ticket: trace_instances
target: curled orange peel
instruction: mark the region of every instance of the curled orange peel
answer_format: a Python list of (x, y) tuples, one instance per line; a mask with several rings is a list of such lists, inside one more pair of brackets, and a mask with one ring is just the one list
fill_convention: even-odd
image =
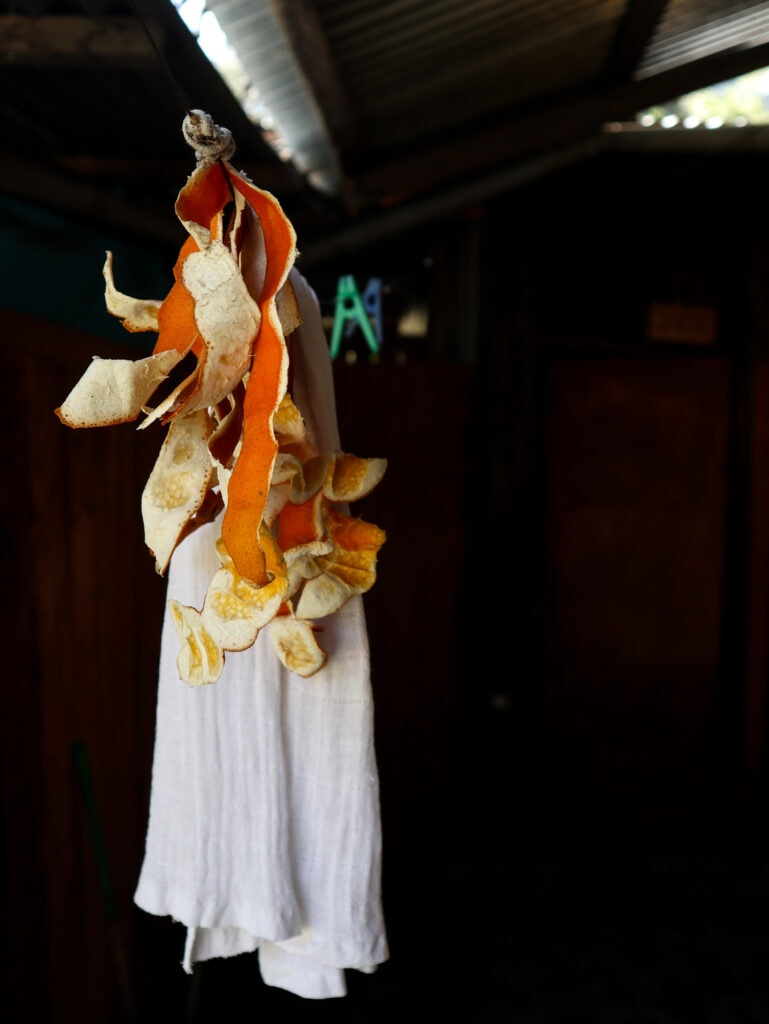
[(269, 633), (270, 641), (278, 657), (289, 670), (303, 677), (315, 675), (327, 663), (327, 655), (317, 642), (316, 635), (317, 630), (308, 622), (289, 616), (277, 616), (272, 620)]
[(121, 320), (122, 324), (129, 332), (141, 332), (151, 330), (157, 331), (159, 312), (163, 302), (150, 300), (137, 300), (119, 291), (114, 284), (112, 265), (112, 253), (108, 251), (103, 268), (103, 274), (105, 281), (105, 302), (109, 313)]
[(136, 419), (151, 396), (181, 358), (176, 351), (153, 354), (140, 360), (103, 359), (95, 356), (85, 372), (64, 401), (54, 412), (65, 425), (75, 428), (114, 425)]
[(313, 553), (319, 543), (323, 543), (325, 530), (323, 521), (322, 492), (318, 491), (315, 495), (298, 504), (287, 500), (277, 518), (277, 542), (283, 551), (301, 554)]
[(172, 421), (156, 462), (143, 490), (141, 504), (146, 544), (155, 557), (157, 572), (162, 575), (185, 527), (203, 504), (209, 491), (214, 468), (209, 451), (209, 440), (214, 427), (214, 420), (208, 411), (204, 409)]
[[(175, 211), (187, 234), (173, 269), (173, 283), (163, 301), (133, 299), (116, 288), (110, 252), (103, 266), (106, 308), (129, 332), (156, 331), (153, 354), (139, 360), (94, 359), (56, 413), (66, 426), (81, 428), (131, 422), (143, 415), (140, 430), (158, 422), (167, 432), (141, 497), (146, 541), (159, 574), (164, 574), (179, 543), (204, 522), (220, 519), (219, 564), (208, 585), (202, 609), (169, 600), (169, 613), (180, 642), (177, 665), (181, 679), (194, 686), (217, 681), (228, 653), (247, 649), (269, 623), (272, 648), (287, 669), (306, 678), (321, 671), (328, 658), (317, 640), (323, 630), (314, 621), (336, 612), (348, 599), (369, 589), (376, 578), (376, 559), (386, 534), (377, 527), (347, 516), (348, 503), (369, 494), (386, 470), (386, 459), (364, 459), (341, 451), (318, 452), (289, 393), (289, 350), (285, 339), (302, 323), (292, 279), (296, 250), (296, 233), (274, 196), (258, 188), (230, 164), (231, 136), (200, 111), (191, 111), (182, 128), (197, 156), (197, 165), (176, 198)], [(158, 401), (158, 390), (182, 360), (195, 361), (191, 372)]]
[(196, 355), (200, 355), (202, 344), (194, 324), (194, 301), (181, 280), (182, 265), (191, 252), (198, 251), (194, 238), (189, 237), (183, 245), (174, 268), (174, 283), (166, 298), (161, 305), (157, 315), (159, 335), (154, 349), (155, 353), (175, 349), (181, 356), (190, 350)]
[(330, 507), (327, 511), (328, 535), (333, 547), (328, 553), (316, 556), (314, 560), (317, 574), (304, 582), (295, 610), (296, 616), (306, 619), (322, 618), (339, 610), (354, 594), (362, 594), (369, 590), (376, 580), (376, 565), (378, 553), (386, 538), (385, 532), (378, 527), (361, 519), (349, 517)]
[(270, 537), (264, 535), (263, 539), (270, 578), (267, 584), (257, 587), (239, 575), (223, 544), (218, 545), (222, 566), (213, 576), (207, 591), (201, 615), (201, 622), (211, 638), (224, 650), (234, 651), (243, 650), (252, 645), (258, 633), (277, 613), (284, 601), (288, 588), (288, 578), (285, 572), (282, 554)]
[(240, 574), (258, 584), (266, 583), (265, 560), (255, 525), (261, 522), (267, 502), (269, 486), (278, 446), (272, 423), (287, 388), (288, 355), (276, 305), (276, 296), (286, 279), (296, 256), (296, 238), (293, 228), (273, 197), (249, 184), (240, 175), (232, 174), (231, 181), (259, 218), (263, 232), (267, 257), (265, 277), (260, 297), (262, 320), (246, 390), (242, 449), (228, 486), (228, 501), (222, 524), (222, 538)]

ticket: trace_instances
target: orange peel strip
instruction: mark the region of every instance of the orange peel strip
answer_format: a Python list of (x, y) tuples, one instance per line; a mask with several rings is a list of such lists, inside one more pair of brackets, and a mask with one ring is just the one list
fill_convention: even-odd
[[(209, 441), (209, 448), (212, 458), (225, 467), (229, 467), (242, 430), (242, 395), (245, 390), (240, 383), (234, 390), (228, 404), (222, 403), (225, 407), (219, 415), (219, 422)], [(228, 410), (225, 405), (230, 405)]]
[(190, 685), (196, 686), (214, 683), (220, 677), (224, 664), (224, 655), (220, 647), (212, 638), (202, 623), (201, 614), (195, 609), (181, 604), (174, 600), (169, 600), (168, 605), (171, 619), (176, 630), (180, 643), (180, 649), (176, 661), (179, 676)]
[[(156, 419), (167, 422), (181, 413), (217, 404), (233, 391), (249, 369), (254, 342), (258, 334), (262, 315), (259, 307), (249, 292), (236, 260), (227, 245), (215, 236), (206, 241), (207, 229), (204, 236), (197, 237), (199, 244), (205, 242), (202, 247), (190, 252), (181, 263), (178, 302), (182, 303), (184, 315), (189, 317), (189, 306), (181, 297), (186, 293), (192, 302), (193, 329), (189, 329), (190, 335), (202, 342), (197, 367), (142, 424), (143, 429)], [(220, 191), (214, 196), (219, 201), (229, 197), (229, 190)], [(215, 207), (214, 198), (210, 198), (204, 210), (206, 215)], [(219, 179), (200, 178), (199, 189)], [(195, 190), (190, 190), (189, 199), (196, 196)], [(193, 222), (185, 222), (189, 230)], [(218, 213), (213, 221), (221, 220)]]
[(219, 551), (224, 563), (213, 577), (209, 585), (200, 619), (208, 633), (223, 649), (232, 651), (243, 650), (251, 646), (259, 632), (277, 613), (287, 595), (289, 584), (280, 550), (271, 538), (263, 536), (262, 542), (270, 572), (271, 580), (263, 586), (257, 587), (240, 577), (227, 553)]
[(317, 557), (315, 561), (321, 573), (303, 584), (296, 606), (296, 616), (305, 619), (316, 619), (332, 614), (344, 605), (353, 595), (364, 593), (370, 589), (376, 580), (376, 556), (385, 539), (384, 531), (372, 524), (345, 516), (330, 508), (327, 512), (327, 520), (334, 547), (330, 554)]
[(222, 565), (210, 581), (202, 611), (174, 602), (168, 602), (183, 649), (176, 660), (181, 677), (192, 686), (214, 681), (213, 675), (221, 672), (226, 651), (242, 651), (253, 644), (260, 630), (278, 614), (287, 595), (288, 584), (282, 552), (264, 526), (262, 540), (270, 581), (262, 587), (257, 587), (240, 577), (220, 539), (216, 546)]
[(155, 354), (138, 360), (104, 359), (95, 356), (85, 372), (55, 413), (65, 425), (75, 428), (105, 426), (128, 422), (137, 418), (149, 398), (181, 358), (176, 351)]
[(160, 308), (158, 315), (159, 336), (155, 348), (155, 352), (173, 348), (184, 354), (190, 349), (198, 356), (203, 355), (203, 345), (199, 337), (194, 315), (194, 299), (182, 281), (184, 263), (191, 254), (198, 251), (213, 238), (221, 237), (221, 212), (231, 196), (226, 178), (219, 164), (197, 167), (177, 197), (175, 208), (177, 216), (188, 232), (188, 237), (182, 246), (174, 268), (175, 282)]
[(356, 517), (347, 516), (332, 507), (327, 510), (327, 526), (336, 546), (345, 551), (368, 550), (378, 551), (386, 540), (386, 532), (379, 527)]
[(272, 621), (269, 628), (269, 638), (278, 657), (288, 670), (306, 678), (315, 674), (326, 664), (328, 657), (316, 641), (314, 628), (307, 622), (291, 616), (276, 616)]
[(282, 508), (277, 521), (277, 543), (284, 553), (298, 549), (303, 553), (313, 550), (325, 534), (322, 510), (322, 495), (319, 491), (314, 496), (299, 504), (289, 501)]
[(286, 392), (283, 397), (273, 419), (274, 430), (282, 448), (287, 445), (303, 444), (307, 442), (307, 432), (303, 417), (294, 402), (290, 394)]
[(197, 335), (203, 342), (197, 368), (153, 412), (143, 423), (142, 428), (157, 419), (167, 422), (181, 413), (216, 405), (235, 389), (248, 369), (254, 340), (258, 332), (261, 316), (260, 309), (248, 293), (235, 261), (227, 248), (219, 241), (214, 241), (206, 249), (190, 254), (183, 266), (182, 275), (185, 289), (192, 298)]
[(333, 472), (335, 458), (334, 454), (324, 454), (320, 455), (314, 455), (304, 461), (301, 473), (297, 474), (292, 483), (291, 500), (298, 504), (303, 502), (317, 493), (322, 493)]
[(322, 573), (316, 577), (306, 581), (300, 593), (296, 607), (296, 616), (302, 619), (316, 619), (323, 618), (339, 610), (354, 594), (359, 592), (335, 576), (326, 572)]
[(221, 163), (216, 162), (198, 166), (189, 177), (187, 182), (178, 194), (175, 206), (176, 215), (192, 237), (196, 239), (198, 247), (201, 248), (212, 240), (222, 238), (222, 212), (232, 197), (228, 178)]
[[(95, 360), (56, 413), (66, 426), (85, 427), (125, 422), (147, 412), (143, 426), (158, 419), (171, 425), (141, 498), (146, 541), (162, 574), (181, 538), (223, 510), (221, 536), (217, 544), (221, 565), (211, 578), (202, 611), (169, 600), (170, 614), (181, 643), (177, 664), (180, 676), (192, 686), (215, 682), (223, 671), (225, 652), (249, 648), (264, 625), (271, 623), (270, 640), (285, 668), (305, 678), (316, 674), (328, 661), (310, 620), (332, 614), (354, 595), (367, 591), (376, 579), (376, 559), (386, 534), (380, 528), (342, 514), (332, 503), (346, 503), (369, 494), (385, 473), (386, 459), (363, 459), (341, 452), (319, 453), (309, 439), (302, 416), (289, 395), (289, 360), (286, 339), (302, 322), (293, 279), (297, 236), (276, 199), (233, 169), (223, 151), (219, 158), (201, 162), (178, 195), (174, 210), (188, 233), (174, 266), (174, 283), (163, 301), (133, 299), (115, 288), (110, 251), (103, 267), (106, 307), (130, 331), (156, 330), (158, 335), (152, 356), (138, 360)], [(173, 368), (190, 353), (198, 366), (152, 411), (146, 402)]]
[(201, 353), (203, 346), (198, 334), (194, 318), (194, 301), (181, 280), (182, 266), (187, 257), (193, 252), (198, 251), (198, 247), (193, 237), (188, 237), (182, 247), (174, 267), (174, 283), (158, 313), (158, 324), (159, 334), (154, 351), (159, 352), (174, 349), (184, 355), (189, 349), (197, 356)]
[(348, 454), (340, 454), (336, 457), (331, 478), (324, 485), (324, 494), (331, 501), (341, 502), (358, 500), (368, 495), (381, 480), (387, 467), (387, 460), (382, 458), (371, 458), (367, 459)]
[(267, 248), (267, 265), (261, 298), (262, 322), (254, 349), (253, 362), (246, 390), (242, 447), (228, 484), (227, 506), (223, 515), (222, 538), (239, 574), (259, 586), (267, 581), (265, 557), (260, 545), (258, 527), (262, 521), (267, 501), (272, 471), (278, 447), (273, 428), (273, 418), (287, 389), (288, 359), (285, 342), (277, 312), (275, 299), (289, 272), (296, 253), (296, 236), (293, 228), (273, 196), (256, 188), (228, 167), (227, 171), (233, 186), (241, 192), (260, 218)]
[(206, 409), (175, 419), (170, 426), (157, 459), (143, 490), (141, 504), (145, 533), (145, 542), (155, 557), (157, 572), (162, 575), (186, 525), (202, 505), (210, 486), (214, 470), (209, 453), (208, 442), (215, 423)]
[(130, 332), (158, 331), (158, 315), (162, 302), (154, 300), (141, 300), (133, 298), (117, 290), (114, 284), (112, 265), (112, 252), (107, 250), (103, 271), (105, 283), (105, 300), (107, 309), (110, 314), (120, 319), (124, 328)]

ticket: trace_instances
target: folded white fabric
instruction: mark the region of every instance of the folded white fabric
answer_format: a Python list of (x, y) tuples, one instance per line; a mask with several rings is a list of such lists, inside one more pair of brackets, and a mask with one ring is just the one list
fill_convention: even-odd
[[(134, 902), (148, 913), (172, 917), (188, 927), (183, 966), (189, 972), (197, 961), (257, 951), (263, 981), (310, 999), (345, 996), (345, 968), (372, 971), (389, 956), (381, 902), (381, 831), (368, 641), (362, 598), (356, 596), (335, 614), (319, 622), (328, 665), (307, 680), (288, 672), (276, 657), (265, 628), (249, 650), (228, 655), (222, 676), (214, 685), (193, 688), (180, 680), (176, 664), (179, 640), (167, 613), (163, 623), (150, 809), (145, 854)], [(291, 274), (304, 322), (292, 337), (292, 397), (303, 414), (312, 440), (321, 451), (339, 450), (331, 367), (316, 296), (295, 270)], [(220, 525), (215, 522), (196, 531), (177, 548), (169, 569), (167, 597), (200, 608), (209, 579), (219, 563), (214, 546)]]

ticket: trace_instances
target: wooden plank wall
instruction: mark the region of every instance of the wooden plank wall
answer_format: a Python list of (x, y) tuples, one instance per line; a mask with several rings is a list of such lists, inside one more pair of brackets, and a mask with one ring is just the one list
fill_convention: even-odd
[[(138, 433), (133, 425), (77, 432), (64, 427), (53, 413), (95, 354), (135, 357), (103, 341), (3, 309), (0, 313), (3, 379), (11, 384), (3, 409), (6, 462), (2, 526), (5, 541), (7, 580), (3, 593), (3, 647), (11, 661), (4, 678), (4, 711), (2, 720), (4, 877), (8, 943), (6, 996), (12, 1009), (9, 1019), (102, 1021), (123, 1019), (125, 996), (120, 974), (120, 955), (130, 955), (132, 936), (132, 897), (143, 848), (149, 790), (159, 628), (165, 588), (143, 543), (139, 498), (158, 446), (157, 435)], [(73, 746), (81, 742), (88, 758), (114, 895), (115, 921), (109, 919), (81, 786), (73, 766)]]
[[(725, 614), (730, 420), (730, 363), (723, 356), (658, 354), (651, 356), (586, 355), (553, 357), (547, 366), (544, 457), (542, 707), (554, 812), (586, 843), (624, 843), (633, 833), (664, 834), (667, 841), (719, 823), (718, 772), (722, 770), (722, 682)], [(739, 701), (739, 681), (731, 674), (726, 683)]]
[(769, 721), (769, 705), (767, 690), (769, 679), (769, 360), (764, 356), (755, 361), (751, 378), (752, 391), (751, 480), (749, 495), (749, 535), (748, 612), (746, 626), (746, 643), (747, 651), (743, 724), (744, 760), (742, 767), (742, 801), (745, 807), (763, 809), (769, 780), (769, 759), (767, 755), (767, 725)]

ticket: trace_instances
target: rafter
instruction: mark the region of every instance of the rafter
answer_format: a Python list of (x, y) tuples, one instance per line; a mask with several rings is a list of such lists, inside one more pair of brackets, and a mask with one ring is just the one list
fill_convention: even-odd
[(598, 78), (598, 85), (603, 88), (609, 88), (629, 80), (638, 66), (653, 35), (671, 0), (628, 0), (625, 11), (620, 20), (613, 42)]
[(475, 174), (563, 146), (570, 146), (599, 132), (606, 122), (630, 120), (641, 110), (769, 65), (769, 47), (768, 43), (707, 57), (645, 79), (627, 82), (607, 91), (572, 91), (543, 104), (533, 105), (490, 128), (462, 133), (460, 142), (449, 141), (415, 152), (400, 160), (377, 164), (354, 175), (348, 189), (358, 209), (388, 200), (392, 196), (414, 196)]

